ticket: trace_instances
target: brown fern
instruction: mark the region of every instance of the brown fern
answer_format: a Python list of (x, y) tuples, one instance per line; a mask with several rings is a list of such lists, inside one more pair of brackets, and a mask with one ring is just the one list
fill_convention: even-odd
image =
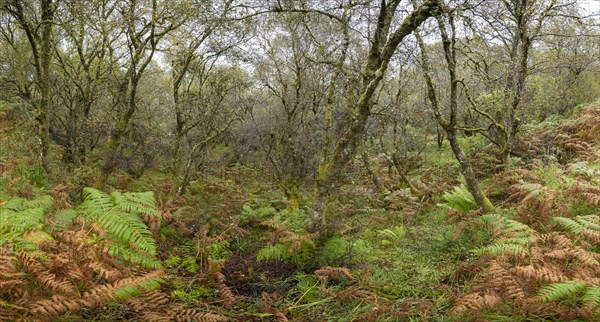
[(259, 309), (263, 312), (271, 314), (275, 317), (276, 321), (281, 322), (288, 322), (288, 319), (285, 313), (279, 309), (275, 303), (280, 302), (282, 299), (281, 295), (275, 293), (271, 294), (272, 293), (262, 292), (259, 304)]
[(350, 281), (355, 281), (356, 279), (349, 269), (345, 267), (333, 267), (325, 266), (327, 267), (322, 267), (314, 272), (318, 280), (323, 282), (327, 282), (331, 280), (340, 281), (343, 276)]
[(115, 294), (116, 291), (127, 286), (132, 286), (139, 289), (141, 283), (151, 278), (161, 277), (165, 274), (161, 271), (155, 271), (139, 277), (126, 278), (110, 284), (98, 286), (85, 293), (80, 297), (76, 298), (71, 298), (60, 295), (55, 295), (50, 299), (45, 299), (33, 302), (28, 305), (28, 310), (33, 316), (48, 317), (53, 317), (58, 316), (68, 311), (76, 311), (83, 307), (92, 308), (102, 304), (109, 300), (118, 300)]
[(20, 297), (23, 293), (23, 286), (25, 283), (25, 274), (21, 272), (17, 267), (18, 260), (12, 251), (5, 245), (0, 247), (0, 295), (7, 295), (13, 297)]
[(565, 197), (576, 200), (579, 202), (588, 204), (596, 206), (600, 205), (600, 187), (594, 186), (580, 182), (576, 182), (573, 186), (564, 193)]
[(202, 312), (191, 309), (185, 310), (174, 310), (170, 312), (171, 319), (179, 322), (224, 322), (231, 320), (227, 317), (222, 315), (211, 313)]
[(218, 261), (214, 260), (210, 260), (209, 265), (208, 276), (213, 279), (213, 286), (218, 292), (220, 299), (220, 303), (224, 308), (229, 309), (236, 303), (237, 297), (233, 293), (230, 287), (225, 284), (225, 275), (221, 271), (225, 262), (224, 260)]
[(487, 293), (483, 294), (477, 293), (471, 293), (465, 296), (464, 296), (454, 303), (454, 305), (450, 313), (452, 315), (461, 315), (467, 313), (477, 313), (488, 310), (492, 309), (499, 305), (502, 301), (501, 297), (494, 293)]
[(78, 293), (77, 289), (73, 283), (68, 280), (60, 279), (48, 269), (41, 263), (35, 259), (24, 252), (19, 252), (18, 257), (22, 264), (29, 274), (36, 278), (41, 284), (47, 287), (52, 290), (59, 291), (68, 294), (76, 294)]
[(563, 274), (560, 270), (555, 267), (551, 266), (549, 267), (543, 266), (539, 265), (518, 266), (512, 269), (515, 274), (527, 280), (533, 280), (543, 282), (557, 282), (564, 281), (568, 280), (567, 276)]

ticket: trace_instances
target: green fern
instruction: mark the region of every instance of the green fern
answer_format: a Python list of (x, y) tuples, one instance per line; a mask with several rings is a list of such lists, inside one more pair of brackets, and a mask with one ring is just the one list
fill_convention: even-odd
[(318, 282), (314, 274), (310, 274), (310, 275), (303, 272), (299, 272), (294, 276), (297, 282), (295, 289), (300, 296), (296, 302), (312, 303), (316, 302), (322, 299), (323, 297), (317, 286)]
[(476, 203), (472, 195), (464, 185), (455, 187), (451, 192), (446, 192), (442, 195), (446, 203), (441, 205), (441, 206), (448, 209), (453, 209), (465, 213), (474, 210), (478, 208)]
[(240, 224), (244, 225), (250, 223), (254, 221), (261, 221), (271, 217), (277, 213), (276, 209), (270, 206), (261, 207), (256, 209), (252, 209), (249, 205), (243, 205), (242, 212), (240, 216)]
[(10, 241), (16, 249), (35, 249), (35, 243), (28, 239), (36, 234), (29, 235), (26, 239), (22, 237), (28, 232), (40, 231), (44, 228), (44, 224), (46, 220), (46, 216), (53, 203), (52, 197), (48, 196), (44, 196), (31, 200), (15, 197), (6, 201), (0, 209), (0, 245)]
[(326, 265), (333, 264), (337, 262), (341, 258), (349, 253), (349, 243), (343, 237), (337, 236), (331, 238), (325, 242), (323, 246), (319, 252), (319, 256), (321, 264)]
[(538, 295), (542, 302), (551, 302), (558, 301), (566, 299), (573, 298), (578, 294), (587, 288), (587, 286), (584, 282), (574, 281), (568, 281), (564, 282), (553, 283), (545, 286), (538, 291)]
[(509, 219), (497, 214), (487, 214), (479, 217), (480, 220), (489, 225), (493, 226), (495, 231), (501, 235), (505, 239), (521, 239), (519, 238), (529, 239), (533, 238), (536, 231), (527, 225), (515, 220)]
[(518, 221), (506, 218), (498, 214), (487, 214), (479, 217), (480, 220), (493, 227), (493, 229), (498, 237), (496, 242), (490, 245), (477, 249), (475, 252), (481, 255), (491, 255), (514, 254), (519, 255), (525, 253), (529, 244), (536, 240), (535, 230), (529, 227), (529, 226)]
[(149, 268), (161, 268), (162, 266), (160, 260), (146, 255), (137, 251), (131, 249), (126, 246), (116, 243), (112, 243), (107, 246), (107, 251), (111, 256), (120, 257), (127, 261), (131, 262), (133, 264), (138, 264), (144, 267)]
[(598, 286), (588, 286), (582, 298), (583, 302), (587, 303), (590, 307), (595, 308), (600, 308), (600, 287)]
[(299, 251), (291, 250), (292, 243), (279, 243), (262, 248), (257, 254), (256, 259), (257, 261), (270, 260), (279, 260), (292, 263), (300, 267), (306, 267), (310, 262), (315, 246), (314, 242), (308, 240), (303, 242)]
[(66, 229), (71, 223), (79, 214), (78, 212), (73, 209), (61, 209), (54, 214), (52, 219), (54, 223), (51, 228), (55, 231), (58, 231)]
[(573, 219), (569, 218), (561, 217), (555, 217), (551, 219), (558, 224), (564, 229), (571, 233), (576, 234), (581, 234), (585, 230), (589, 230), (593, 231), (600, 232), (600, 226), (598, 223), (600, 219), (599, 215), (589, 215), (585, 216), (578, 216)]
[(499, 255), (511, 253), (512, 254), (522, 254), (526, 251), (524, 245), (502, 242), (500, 243), (495, 243), (491, 245), (477, 249), (475, 252), (480, 255)]
[(160, 287), (161, 283), (165, 283), (162, 278), (154, 277), (145, 279), (134, 285), (126, 285), (121, 287), (117, 289), (112, 293), (110, 297), (115, 300), (122, 301), (129, 299), (138, 295), (144, 292), (147, 292), (161, 288)]
[(380, 230), (377, 233), (382, 242), (383, 245), (385, 240), (389, 243), (395, 243), (401, 240), (405, 235), (405, 231), (403, 226), (396, 226), (396, 227)]
[(83, 191), (84, 201), (78, 208), (81, 214), (86, 218), (95, 222), (108, 233), (109, 239), (112, 243), (108, 248), (110, 254), (119, 255), (130, 262), (147, 267), (155, 268), (160, 267), (160, 263), (156, 258), (156, 244), (152, 233), (139, 216), (143, 214), (156, 216), (160, 218), (161, 214), (156, 208), (151, 192), (137, 193), (126, 193), (114, 192), (108, 194), (92, 188), (85, 188)]

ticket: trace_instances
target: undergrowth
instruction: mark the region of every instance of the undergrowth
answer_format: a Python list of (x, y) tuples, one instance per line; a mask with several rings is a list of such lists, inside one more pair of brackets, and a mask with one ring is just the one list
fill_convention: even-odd
[(515, 146), (524, 156), (513, 170), (498, 172), (492, 161), (495, 152), (476, 138), (464, 139), (473, 157), (485, 160), (486, 165), (477, 165), (487, 193), (496, 205), (496, 213), (482, 214), (457, 175), (457, 168), (447, 150), (428, 146), (423, 168), (414, 173), (415, 183), (423, 193), (418, 196), (400, 184), (400, 179), (395, 173), (383, 173), (385, 166), (372, 167), (381, 178), (382, 191), (376, 190), (358, 165), (353, 165), (352, 174), (363, 179), (361, 185), (349, 181), (340, 188), (334, 235), (325, 238), (305, 229), (310, 209), (309, 205), (291, 203), (254, 170), (237, 165), (193, 179), (187, 196), (174, 196), (170, 176), (156, 169), (136, 180), (125, 176), (110, 184), (120, 189), (105, 192), (86, 187), (85, 170), (74, 170), (74, 178), (63, 185), (49, 185), (39, 168), (33, 167), (35, 156), (27, 154), (20, 129), (13, 130), (15, 149), (0, 149), (0, 320), (87, 320), (101, 316), (108, 320), (179, 321), (276, 321), (531, 320), (600, 320), (600, 188), (600, 164), (598, 160), (598, 106), (580, 111), (577, 119), (549, 119), (548, 123), (525, 129), (528, 140)]

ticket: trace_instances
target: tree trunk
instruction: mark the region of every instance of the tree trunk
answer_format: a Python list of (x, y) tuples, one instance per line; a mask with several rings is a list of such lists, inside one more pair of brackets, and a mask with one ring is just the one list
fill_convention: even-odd
[(94, 184), (94, 188), (101, 190), (104, 189), (109, 176), (114, 170), (117, 164), (117, 159), (119, 147), (121, 146), (121, 140), (125, 133), (132, 117), (136, 109), (136, 96), (138, 83), (139, 79), (133, 75), (129, 75), (128, 83), (125, 90), (127, 98), (127, 108), (121, 116), (112, 132), (108, 142), (104, 165), (102, 166), (101, 171)]
[(38, 125), (40, 144), (40, 156), (41, 164), (45, 171), (48, 178), (51, 178), (50, 159), (49, 152), (50, 144), (49, 107), (51, 99), (50, 78), (50, 68), (52, 48), (53, 44), (52, 37), (52, 31), (54, 23), (54, 17), (55, 5), (53, 0), (42, 0), (39, 7), (41, 14), (40, 21), (38, 25), (26, 13), (24, 9), (24, 4), (20, 1), (5, 1), (1, 6), (15, 18), (20, 26), (24, 31), (30, 46), (35, 70), (36, 82), (38, 86), (40, 96), (38, 100), (33, 103), (36, 109), (36, 113), (35, 118)]
[(417, 31), (415, 34), (421, 53), (421, 58), (423, 73), (428, 92), (428, 98), (431, 104), (435, 116), (439, 124), (445, 132), (450, 143), (453, 153), (461, 168), (461, 172), (467, 184), (467, 188), (474, 198), (477, 205), (485, 212), (491, 212), (494, 208), (492, 204), (479, 187), (470, 163), (461, 148), (456, 135), (457, 111), (458, 106), (457, 99), (458, 92), (457, 85), (458, 83), (456, 71), (456, 32), (452, 13), (448, 13), (448, 18), (452, 34), (449, 36), (446, 28), (446, 24), (443, 17), (438, 16), (437, 19), (443, 46), (449, 79), (449, 88), (450, 94), (448, 110), (449, 110), (449, 117), (448, 119), (442, 114), (431, 74), (431, 66), (424, 41)]
[(377, 26), (372, 38), (368, 58), (364, 70), (363, 87), (355, 108), (349, 108), (350, 114), (345, 123), (343, 134), (337, 142), (332, 155), (329, 160), (319, 166), (319, 172), (317, 177), (316, 198), (313, 208), (313, 215), (309, 224), (309, 230), (318, 230), (323, 237), (331, 233), (328, 227), (330, 218), (333, 214), (333, 202), (336, 198), (341, 179), (349, 163), (355, 156), (356, 150), (360, 143), (365, 131), (367, 121), (371, 113), (372, 98), (387, 69), (388, 64), (397, 48), (402, 41), (427, 19), (437, 14), (441, 6), (440, 0), (427, 0), (409, 15), (396, 30), (389, 34), (389, 30), (396, 7), (391, 5), (388, 7), (384, 0), (380, 9)]
[(363, 165), (369, 176), (377, 191), (381, 191), (380, 192), (384, 190), (378, 179), (377, 175), (374, 173), (370, 165), (369, 155), (368, 155), (367, 151), (362, 151), (361, 153), (361, 157), (363, 164)]
[(401, 165), (397, 153), (393, 153), (392, 156), (392, 161), (398, 173), (399, 174), (404, 185), (410, 189), (412, 193), (416, 195), (420, 195), (421, 191), (414, 186), (406, 174), (406, 172)]
[(467, 188), (472, 195), (477, 205), (482, 209), (484, 213), (488, 213), (494, 211), (494, 206), (480, 188), (469, 161), (464, 154), (459, 144), (455, 131), (451, 130), (447, 130), (446, 133), (452, 149), (453, 153), (461, 168), (461, 171), (466, 182)]

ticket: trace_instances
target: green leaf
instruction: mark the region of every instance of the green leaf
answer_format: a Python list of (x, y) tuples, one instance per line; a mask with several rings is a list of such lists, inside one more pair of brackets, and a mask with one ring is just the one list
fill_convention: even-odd
[(555, 283), (545, 286), (538, 291), (539, 296), (542, 302), (551, 302), (571, 298), (576, 294), (582, 291), (587, 287), (586, 283), (577, 281), (568, 281), (562, 282)]

